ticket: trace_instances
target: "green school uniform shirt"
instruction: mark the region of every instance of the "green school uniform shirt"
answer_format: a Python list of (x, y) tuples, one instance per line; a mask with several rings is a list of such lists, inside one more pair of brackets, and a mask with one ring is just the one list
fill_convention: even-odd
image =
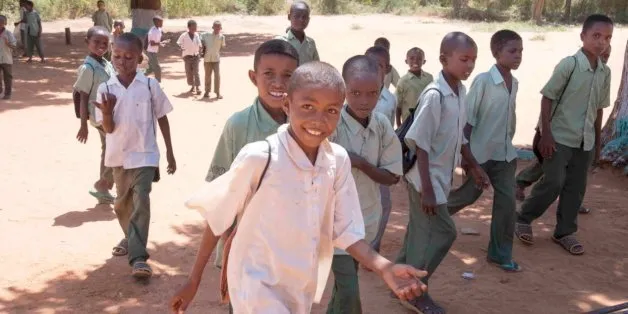
[(307, 35), (302, 43), (298, 38), (297, 39), (294, 35), (289, 29), (286, 34), (277, 37), (277, 39), (282, 39), (288, 42), (298, 51), (299, 55), (299, 65), (309, 62), (314, 61), (320, 61), (319, 55), (316, 46), (315, 41)]
[[(348, 151), (363, 157), (369, 163), (399, 176), (403, 175), (402, 164), (401, 145), (388, 119), (383, 114), (376, 112), (372, 113), (366, 128), (351, 116), (344, 106), (337, 128), (330, 138), (331, 141), (337, 143)], [(364, 173), (356, 168), (352, 168), (352, 173), (357, 189), (366, 231), (365, 241), (370, 244), (374, 239), (377, 233), (382, 212), (380, 189), (380, 184), (374, 181)], [(348, 254), (345, 252), (337, 249), (335, 254)]]
[(225, 36), (222, 34), (213, 34), (213, 32), (208, 32), (210, 33), (205, 33), (201, 35), (201, 41), (205, 48), (204, 62), (220, 62), (220, 49), (226, 46)]
[(269, 136), (275, 133), (280, 126), (263, 107), (258, 98), (256, 98), (253, 104), (245, 109), (232, 115), (227, 121), (217, 145), (208, 173), (205, 181), (210, 182), (223, 174), (228, 170), (239, 152), (245, 145), (254, 142), (264, 140)]
[(94, 26), (98, 26), (103, 27), (108, 30), (109, 34), (110, 32), (111, 34), (112, 30), (113, 21), (108, 12), (104, 10), (98, 10), (93, 14), (92, 18), (94, 25)]
[(26, 23), (28, 31), (28, 35), (33, 36), (39, 36), (41, 19), (40, 18), (39, 13), (34, 10), (30, 12), (26, 12)]
[(91, 101), (96, 101), (97, 95), (97, 91), (100, 85), (107, 82), (111, 77), (116, 75), (116, 71), (111, 63), (104, 58), (102, 64), (90, 56), (87, 56), (83, 64), (79, 67), (76, 81), (73, 87), (76, 91), (88, 93), (89, 95), (89, 101), (88, 106), (91, 124), (95, 126), (99, 125), (95, 119), (95, 108)]
[(487, 72), (480, 73), (472, 83), (467, 96), (467, 123), (473, 126), (470, 142), (471, 150), (478, 163), (482, 164), (490, 160), (510, 162), (517, 157), (517, 152), (512, 143), (516, 127), (516, 97), (518, 89), (518, 80), (513, 77), (511, 93), (509, 91), (503, 77), (495, 65)]
[[(598, 57), (597, 64), (597, 69), (593, 70), (585, 54), (580, 50), (572, 57), (567, 57), (560, 61), (548, 82), (541, 91), (542, 95), (554, 101), (551, 109), (555, 113), (551, 121), (552, 134), (556, 142), (569, 147), (576, 148), (582, 147), (585, 151), (590, 151), (594, 147), (595, 137), (594, 123), (597, 117), (597, 110), (605, 108), (610, 106), (610, 90), (611, 70)], [(556, 103), (564, 88), (565, 91), (559, 104)], [(573, 69), (571, 80), (568, 79)]]
[(397, 105), (402, 111), (402, 120), (406, 119), (410, 113), (410, 109), (416, 108), (419, 97), (428, 84), (432, 83), (434, 79), (432, 75), (422, 70), (420, 77), (409, 72), (404, 75), (399, 81), (395, 91), (397, 100)]

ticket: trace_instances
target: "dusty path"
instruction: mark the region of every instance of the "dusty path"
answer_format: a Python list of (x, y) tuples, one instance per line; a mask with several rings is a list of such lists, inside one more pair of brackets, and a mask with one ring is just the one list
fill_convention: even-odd
[[(187, 95), (182, 62), (172, 46), (161, 55), (165, 71), (164, 87), (176, 109), (170, 116), (178, 172), (154, 186), (150, 245), (151, 261), (156, 273), (149, 286), (138, 285), (130, 278), (126, 258), (112, 258), (109, 251), (122, 235), (110, 206), (96, 206), (87, 192), (97, 173), (99, 143), (92, 129), (88, 143), (82, 146), (74, 138), (79, 127), (70, 104), (70, 92), (77, 68), (85, 54), (81, 34), (76, 33), (70, 48), (63, 45), (63, 27), (70, 25), (74, 31), (85, 30), (90, 23), (86, 20), (45, 24), (45, 48), (50, 59), (47, 65), (18, 63), (14, 66), (15, 90), (12, 101), (0, 103), (0, 174), (0, 237), (2, 241), (0, 253), (0, 313), (165, 313), (168, 299), (190, 270), (198, 244), (201, 223), (198, 214), (182, 207), (183, 201), (203, 180), (219, 134), (227, 116), (252, 102), (256, 92), (245, 73), (252, 65), (252, 53), (258, 44), (285, 29), (287, 22), (284, 17), (246, 17), (230, 16), (221, 18), (228, 37), (228, 47), (222, 62), (223, 101), (204, 101)], [(481, 231), (481, 237), (460, 236), (431, 283), (431, 293), (453, 313), (573, 313), (628, 301), (628, 219), (626, 213), (628, 180), (610, 171), (603, 171), (592, 176), (585, 202), (595, 212), (580, 219), (580, 238), (586, 246), (587, 254), (581, 257), (570, 257), (549, 240), (555, 216), (552, 208), (535, 226), (539, 243), (533, 249), (516, 243), (515, 256), (527, 271), (520, 274), (504, 274), (484, 262), (490, 216), (490, 193), (454, 218), (459, 227), (473, 227)], [(312, 18), (310, 35), (316, 39), (322, 58), (339, 67), (351, 55), (363, 53), (376, 37), (385, 35), (392, 41), (393, 65), (403, 74), (405, 51), (412, 46), (420, 46), (426, 51), (428, 62), (424, 69), (433, 73), (438, 70), (437, 55), (440, 38), (448, 31), (461, 30), (471, 33), (481, 48), (475, 74), (488, 68), (493, 63), (487, 46), (492, 33), (475, 31), (469, 25), (407, 17), (363, 16), (316, 17)], [(559, 58), (579, 48), (578, 29), (567, 32), (544, 34), (545, 41), (532, 41), (533, 33), (521, 33), (525, 39), (524, 65), (516, 74), (520, 81), (516, 144), (530, 143), (539, 105), (538, 91)], [(360, 273), (364, 313), (405, 313), (404, 309), (389, 297), (383, 284), (372, 273)], [(407, 197), (403, 185), (394, 187), (394, 213), (384, 240), (383, 253), (393, 258), (399, 247), (407, 220)], [(226, 309), (218, 304), (217, 271), (208, 266), (201, 289), (189, 313), (225, 313)], [(628, 31), (617, 28), (613, 44), (617, 47), (610, 61), (611, 69), (620, 69), (622, 50), (628, 36)], [(185, 20), (166, 21), (166, 31), (179, 33), (184, 30)], [(471, 282), (460, 278), (462, 271), (473, 271), (477, 278)], [(208, 29), (214, 17), (198, 18), (201, 28)], [(316, 306), (314, 312), (323, 313), (326, 306)], [(613, 80), (612, 92), (617, 90), (618, 80)]]

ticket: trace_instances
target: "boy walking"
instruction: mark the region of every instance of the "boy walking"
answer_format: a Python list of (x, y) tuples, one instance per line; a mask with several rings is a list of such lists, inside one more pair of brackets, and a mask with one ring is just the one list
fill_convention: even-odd
[(94, 24), (94, 26), (99, 26), (105, 28), (110, 34), (112, 31), (113, 20), (105, 8), (105, 2), (101, 0), (97, 2), (97, 4), (98, 10), (92, 15), (92, 19)]
[[(483, 188), (489, 184), (486, 174), (473, 157), (467, 141), (463, 134), (463, 129), (466, 123), (465, 103), (466, 91), (461, 81), (467, 79), (473, 70), (477, 56), (477, 46), (469, 36), (460, 32), (454, 32), (446, 35), (441, 43), (439, 60), (444, 68), (437, 78), (421, 95), (414, 122), (405, 136), (405, 141), (412, 151), (416, 151), (417, 160), (406, 175), (410, 200), (410, 216), (404, 242), (397, 259), (397, 263), (406, 263), (416, 267), (424, 267), (429, 274), (421, 280), (426, 284), (446, 255), (457, 236), (456, 228), (447, 208), (447, 197), (450, 191), (454, 170), (459, 163), (461, 155), (468, 164), (477, 185)], [(428, 293), (402, 304), (417, 313), (445, 313), (444, 309), (434, 302)]]
[[(490, 46), (492, 53), (496, 60), (496, 64), (492, 66), (488, 72), (481, 73), (474, 79), (467, 97), (467, 123), (464, 134), (469, 138), (471, 151), (480, 165), (488, 175), (494, 191), (490, 237), (487, 260), (508, 272), (521, 271), (520, 267), (512, 258), (512, 251), (515, 217), (516, 217), (515, 182), (516, 160), (517, 154), (512, 142), (515, 131), (516, 121), (515, 108), (519, 81), (510, 72), (519, 68), (522, 57), (523, 46), (521, 37), (515, 32), (508, 30), (500, 30), (492, 36)], [(464, 184), (458, 189), (450, 193), (448, 199), (449, 215), (453, 215), (467, 206), (473, 204), (481, 195), (483, 191), (476, 186), (473, 178), (468, 176)]]
[(422, 70), (422, 67), (425, 63), (425, 55), (422, 49), (414, 47), (409, 49), (406, 56), (406, 63), (409, 67), (408, 73), (403, 76), (399, 81), (396, 91), (395, 90), (398, 105), (396, 115), (397, 125), (400, 126), (405, 119), (410, 115), (411, 110), (415, 110), (419, 96), (427, 86), (429, 84), (434, 80), (432, 75)]
[[(400, 78), (398, 71), (394, 68), (391, 64), (385, 73), (384, 82), (384, 88), (389, 89), (391, 84), (396, 87)], [(390, 54), (390, 43), (388, 39), (384, 37), (380, 37), (375, 40), (374, 46), (379, 46), (384, 47)]]
[(586, 187), (589, 166), (592, 159), (597, 162), (600, 151), (600, 138), (603, 109), (610, 106), (610, 69), (601, 61), (600, 57), (610, 44), (614, 25), (612, 20), (607, 16), (595, 14), (589, 16), (584, 22), (581, 34), (583, 46), (575, 55), (563, 59), (556, 67), (550, 79), (542, 90), (541, 114), (539, 134), (540, 138), (537, 148), (542, 158), (541, 163), (543, 176), (522, 204), (516, 227), (516, 236), (525, 244), (533, 244), (534, 240), (531, 223), (543, 214), (552, 203), (560, 196), (557, 211), (557, 222), (552, 239), (571, 254), (580, 255), (584, 253), (584, 247), (576, 238), (578, 210), (581, 206)]
[(306, 35), (304, 31), (308, 26), (310, 19), (310, 7), (306, 2), (298, 0), (292, 3), (290, 7), (288, 18), (290, 22), (290, 26), (286, 33), (278, 38), (288, 41), (299, 53), (299, 65), (313, 61), (320, 61), (319, 55), (314, 40)]
[(191, 86), (190, 93), (201, 95), (200, 84), (199, 67), (201, 47), (202, 47), (200, 36), (197, 32), (197, 23), (193, 20), (189, 20), (187, 24), (188, 31), (181, 34), (177, 41), (178, 46), (182, 49), (182, 55), (185, 65), (186, 76), (188, 85)]
[[(147, 37), (147, 45), (146, 52), (148, 59), (148, 67), (144, 74), (147, 76), (154, 72), (155, 79), (159, 82), (161, 82), (161, 67), (159, 63), (158, 56), (159, 48), (163, 46), (167, 41), (162, 41), (163, 31), (162, 33), (163, 21), (163, 17), (156, 15), (153, 19), (154, 26), (149, 30)], [(122, 23), (122, 27), (124, 26)]]
[(7, 19), (5, 15), (0, 15), (0, 71), (2, 75), (2, 81), (0, 81), (0, 93), (4, 92), (3, 99), (7, 100), (11, 98), (13, 77), (12, 75), (13, 55), (13, 50), (16, 49), (16, 39), (12, 33), (6, 28)]
[(205, 83), (205, 91), (204, 98), (208, 98), (211, 91), (212, 73), (214, 74), (214, 91), (218, 100), (223, 98), (220, 92), (220, 50), (226, 46), (225, 37), (221, 32), (222, 27), (220, 21), (216, 20), (213, 24), (211, 33), (206, 33), (201, 36), (202, 46), (202, 54), (204, 57)]
[(20, 22), (26, 23), (27, 29), (27, 54), (28, 58), (27, 62), (32, 64), (32, 58), (34, 53), (34, 49), (37, 48), (42, 63), (45, 63), (44, 52), (43, 54), (41, 39), (42, 30), (41, 19), (38, 12), (34, 10), (34, 5), (33, 1), (27, 0), (25, 3), (26, 12), (25, 16), (25, 20)]

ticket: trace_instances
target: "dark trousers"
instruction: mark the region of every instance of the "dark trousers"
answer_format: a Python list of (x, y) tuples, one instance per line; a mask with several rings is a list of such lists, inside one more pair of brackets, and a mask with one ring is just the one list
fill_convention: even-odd
[(188, 85), (194, 87), (200, 87), (199, 64), (200, 60), (198, 56), (184, 56), (185, 71)]
[(334, 285), (331, 298), (328, 305), (327, 314), (362, 314), (359, 290), (358, 271), (358, 262), (349, 255), (334, 255), (332, 263), (332, 269), (334, 276)]
[(27, 44), (27, 56), (31, 59), (34, 53), (34, 49), (36, 48), (40, 57), (40, 58), (44, 59), (44, 54), (42, 48), (41, 42), (41, 38), (37, 36), (28, 35)]
[(585, 151), (581, 148), (572, 148), (556, 143), (556, 150), (551, 158), (545, 158), (542, 164), (543, 176), (533, 188), (530, 194), (523, 203), (518, 218), (518, 223), (530, 224), (544, 213), (551, 204), (560, 196), (556, 216), (557, 222), (554, 232), (554, 237), (558, 238), (575, 233), (577, 229), (577, 223), (578, 211), (581, 206), (586, 189), (589, 166), (593, 151)]
[(0, 70), (2, 73), (2, 82), (0, 82), (0, 92), (1, 94), (4, 89), (5, 95), (6, 96), (10, 96), (12, 93), (12, 83), (13, 79), (12, 70), (12, 64), (0, 64)]
[(220, 94), (220, 62), (204, 62), (205, 78), (205, 92), (211, 92), (212, 74), (214, 75), (214, 91), (216, 94)]

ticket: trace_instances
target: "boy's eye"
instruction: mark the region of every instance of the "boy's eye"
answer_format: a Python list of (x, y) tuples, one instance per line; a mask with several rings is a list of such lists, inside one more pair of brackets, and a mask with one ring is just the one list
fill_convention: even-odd
[(328, 111), (328, 113), (333, 114), (338, 114), (339, 110), (338, 112), (338, 109), (334, 108), (329, 108)]
[(358, 91), (352, 91), (350, 94), (353, 96), (357, 97), (360, 96), (360, 92)]
[(310, 104), (304, 104), (303, 103), (302, 108), (308, 110), (310, 110), (314, 107)]

